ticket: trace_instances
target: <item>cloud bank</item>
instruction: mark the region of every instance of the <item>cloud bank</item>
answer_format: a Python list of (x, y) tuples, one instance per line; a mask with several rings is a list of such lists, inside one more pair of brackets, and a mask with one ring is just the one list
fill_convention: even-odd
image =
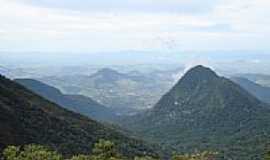
[(270, 1), (266, 0), (207, 0), (203, 1), (195, 0), (116, 0), (112, 1), (100, 0), (0, 0), (0, 50), (23, 51), (46, 51), (79, 52), (114, 51), (121, 50), (144, 50), (163, 51), (200, 50), (269, 50), (270, 48), (267, 42), (270, 40)]

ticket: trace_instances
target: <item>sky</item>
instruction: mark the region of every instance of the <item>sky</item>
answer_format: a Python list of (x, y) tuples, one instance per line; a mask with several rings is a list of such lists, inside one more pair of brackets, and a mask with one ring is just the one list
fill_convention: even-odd
[(61, 52), (65, 53), (74, 52), (105, 52), (130, 50), (172, 52), (189, 50), (194, 51), (223, 50), (257, 50), (268, 51), (270, 47), (269, 43), (270, 39), (270, 0), (151, 0), (0, 0), (0, 51), (29, 52), (33, 51), (48, 52)]

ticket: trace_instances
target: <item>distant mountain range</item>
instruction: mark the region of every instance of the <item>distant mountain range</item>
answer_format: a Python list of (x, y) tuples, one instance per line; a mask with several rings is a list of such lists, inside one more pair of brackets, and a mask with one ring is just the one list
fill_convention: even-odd
[(80, 95), (66, 95), (64, 94), (59, 90), (58, 89), (36, 80), (30, 79), (15, 79), (16, 82), (24, 86), (32, 91), (49, 100), (65, 108), (70, 110), (81, 114), (87, 116), (96, 120), (105, 121), (112, 120), (117, 117), (116, 116), (112, 110), (98, 103), (91, 99), (91, 98)]
[[(92, 148), (94, 143), (98, 141), (98, 139), (107, 139), (116, 143), (118, 147), (117, 149), (124, 155), (130, 156), (141, 155), (158, 155), (152, 145), (147, 145), (142, 141), (131, 138), (117, 131), (113, 127), (105, 126), (91, 119), (63, 108), (49, 101), (27, 89), (21, 85), (2, 76), (0, 76), (0, 150), (9, 145), (40, 144), (53, 148), (66, 156), (82, 153), (87, 154)], [(47, 88), (47, 94), (53, 94), (51, 95), (59, 94), (59, 92), (52, 88)], [(19, 82), (23, 83), (31, 83), (31, 87), (38, 83), (27, 80)]]
[(228, 79), (219, 76), (212, 70), (203, 66), (196, 66), (188, 71), (169, 92), (164, 95), (154, 107), (145, 113), (133, 116), (121, 121), (122, 125), (139, 134), (145, 138), (152, 141), (159, 142), (164, 146), (168, 146), (182, 152), (190, 152), (206, 150), (215, 151), (219, 152), (220, 159), (232, 159), (236, 160), (251, 159), (260, 159), (264, 152), (268, 143), (270, 136), (270, 107), (259, 100), (237, 84)]
[(262, 101), (268, 103), (270, 103), (270, 87), (264, 87), (256, 83), (251, 81), (246, 78), (240, 77), (232, 77), (231, 79), (236, 83), (238, 84), (252, 94)]
[(116, 111), (119, 114), (132, 114), (137, 112), (148, 108), (153, 106), (159, 99), (172, 85), (174, 81), (172, 76), (174, 72), (158, 72), (158, 71), (147, 74), (142, 73), (137, 71), (133, 71), (126, 73), (121, 73), (113, 69), (109, 68), (104, 68), (99, 70), (95, 73), (90, 75), (91, 76), (76, 75), (60, 77), (44, 77), (40, 79), (41, 81), (56, 87), (60, 89), (66, 93), (73, 94), (79, 94), (84, 95), (91, 98), (95, 100), (99, 103), (109, 107)]
[[(98, 139), (107, 139), (116, 143), (120, 152), (126, 156), (145, 155), (157, 156), (162, 150), (157, 146), (149, 145), (143, 141), (133, 138), (138, 136), (147, 141), (161, 144), (163, 149), (185, 153), (203, 151), (218, 151), (218, 159), (249, 160), (262, 159), (262, 156), (269, 147), (270, 133), (270, 121), (269, 88), (260, 83), (268, 84), (267, 75), (245, 75), (227, 79), (216, 74), (212, 69), (199, 65), (186, 72), (178, 82), (165, 94), (166, 88), (173, 85), (173, 79), (181, 76), (181, 71), (176, 70), (168, 71), (157, 71), (146, 74), (136, 71), (124, 73), (108, 68), (104, 68), (89, 76), (81, 75), (42, 78), (43, 82), (32, 79), (17, 79), (12, 81), (0, 75), (0, 150), (9, 145), (20, 145), (34, 143), (48, 146), (62, 153), (66, 156), (81, 153), (88, 153)], [(148, 109), (131, 116), (128, 114), (131, 108), (137, 109), (141, 106)], [(94, 120), (103, 121), (116, 121), (125, 129), (105, 123), (101, 123)], [(122, 113), (125, 112), (126, 116), (121, 118), (116, 113)], [(155, 104), (153, 108), (145, 107)], [(102, 104), (110, 105), (109, 108)], [(128, 107), (128, 111), (123, 110)], [(59, 90), (58, 87), (65, 92)]]

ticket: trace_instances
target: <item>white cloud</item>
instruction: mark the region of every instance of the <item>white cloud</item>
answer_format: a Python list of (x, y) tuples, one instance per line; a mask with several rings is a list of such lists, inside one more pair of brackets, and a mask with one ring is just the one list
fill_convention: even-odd
[(118, 0), (111, 1), (105, 0), (56, 0), (58, 1), (52, 0), (20, 0), (20, 2), (30, 3), (30, 4), (38, 6), (42, 6), (58, 8), (62, 8), (74, 10), (99, 11), (107, 12), (110, 11), (117, 11), (115, 12), (123, 11), (156, 12), (167, 12), (172, 13), (170, 12), (191, 13), (203, 13), (208, 12), (218, 3), (223, 0), (206, 0), (202, 1), (194, 0), (165, 0), (167, 1), (161, 0)]
[[(170, 1), (155, 1), (160, 10), (157, 12), (151, 12), (151, 7), (146, 13), (135, 6), (150, 6), (154, 4), (152, 0), (134, 2), (130, 1), (125, 2), (118, 0), (119, 4), (123, 4), (122, 8), (126, 7), (126, 10), (119, 9), (119, 12), (109, 11), (106, 12), (102, 6), (98, 9), (89, 11), (76, 9), (65, 6), (57, 6), (65, 2), (54, 4), (52, 0), (46, 1), (50, 4), (39, 5), (15, 0), (0, 0), (0, 43), (5, 45), (2, 49), (29, 50), (89, 51), (98, 50), (128, 50), (145, 49), (160, 50), (165, 49), (169, 50), (190, 49), (194, 50), (207, 49), (269, 49), (267, 42), (270, 31), (269, 26), (270, 2), (263, 0), (249, 0), (245, 1), (237, 0), (222, 0), (199, 2), (194, 0), (190, 1), (185, 0), (179, 1), (174, 0)], [(185, 6), (188, 10), (187, 12), (175, 11), (169, 12), (168, 8), (176, 4)], [(196, 13), (190, 9), (198, 10), (204, 7), (208, 8), (208, 12)], [(68, 0), (67, 4), (72, 4), (83, 3), (82, 1)], [(135, 5), (134, 9), (129, 8), (128, 5)], [(90, 0), (85, 3), (89, 5)]]

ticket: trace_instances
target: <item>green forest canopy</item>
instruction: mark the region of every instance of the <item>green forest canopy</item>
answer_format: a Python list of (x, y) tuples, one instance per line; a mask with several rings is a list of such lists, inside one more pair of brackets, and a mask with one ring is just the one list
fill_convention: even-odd
[[(113, 142), (106, 140), (101, 139), (101, 140), (94, 145), (94, 149), (90, 152), (91, 154), (87, 155), (75, 155), (70, 158), (64, 158), (62, 155), (55, 151), (53, 151), (46, 147), (39, 145), (34, 144), (26, 145), (22, 147), (18, 146), (9, 146), (5, 149), (4, 150), (2, 155), (3, 155), (4, 160), (130, 160), (126, 157), (125, 157), (118, 153)], [(212, 152), (203, 152), (201, 153), (181, 155), (175, 154), (170, 158), (173, 160), (213, 160), (215, 156), (218, 153)], [(137, 160), (157, 160), (160, 158), (155, 158), (147, 156), (143, 157), (135, 157), (132, 159)]]

